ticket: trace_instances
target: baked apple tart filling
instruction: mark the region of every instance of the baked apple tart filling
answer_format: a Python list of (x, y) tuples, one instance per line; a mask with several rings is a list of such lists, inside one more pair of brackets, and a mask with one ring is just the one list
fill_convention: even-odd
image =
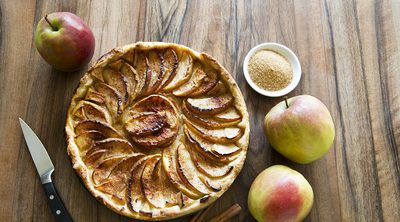
[(90, 192), (101, 202), (116, 212), (129, 217), (147, 220), (161, 220), (179, 217), (205, 207), (213, 202), (227, 190), (240, 171), (244, 162), (247, 150), (249, 133), (248, 115), (243, 98), (234, 80), (216, 60), (204, 53), (199, 53), (178, 44), (140, 42), (115, 49), (100, 58), (83, 77), (72, 99), (67, 118), (66, 129), (68, 152), (73, 162), (73, 166)]

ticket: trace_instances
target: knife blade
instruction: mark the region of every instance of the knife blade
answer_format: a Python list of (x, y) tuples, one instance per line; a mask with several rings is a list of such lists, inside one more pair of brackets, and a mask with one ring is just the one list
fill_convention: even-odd
[(44, 189), (45, 190), (50, 207), (57, 221), (66, 222), (73, 222), (61, 199), (52, 181), (51, 176), (54, 171), (54, 166), (44, 146), (40, 140), (31, 128), (20, 118), (19, 119), (20, 125), (27, 145), (35, 166), (40, 177), (41, 182)]

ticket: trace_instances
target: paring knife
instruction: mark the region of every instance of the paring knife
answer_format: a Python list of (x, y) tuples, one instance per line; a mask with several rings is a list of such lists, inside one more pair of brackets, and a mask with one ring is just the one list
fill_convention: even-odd
[(52, 181), (51, 176), (54, 171), (54, 167), (50, 158), (45, 148), (37, 136), (29, 126), (20, 118), (19, 119), (20, 123), (26, 143), (29, 149), (32, 158), (35, 165), (41, 181), (43, 187), (46, 193), (49, 204), (52, 211), (55, 216), (56, 220), (62, 222), (71, 222), (73, 221), (70, 216), (57, 192), (55, 187)]

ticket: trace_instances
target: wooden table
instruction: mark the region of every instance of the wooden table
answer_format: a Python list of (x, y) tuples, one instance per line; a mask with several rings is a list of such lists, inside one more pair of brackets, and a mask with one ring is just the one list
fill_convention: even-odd
[[(251, 182), (261, 170), (274, 164), (286, 164), (301, 172), (310, 181), (315, 193), (315, 201), (312, 211), (305, 221), (400, 221), (400, 50), (400, 2), (396, 0), (375, 1), (365, 0), (339, 1), (311, 1), (307, 0), (285, 1), (276, 0), (268, 1), (149, 1), (15, 1), (9, 0), (0, 2), (0, 183), (0, 221), (54, 221), (17, 121), (18, 117), (25, 119), (43, 141), (56, 168), (54, 179), (59, 191), (75, 221), (131, 221), (114, 213), (97, 202), (80, 183), (72, 168), (66, 153), (66, 145), (64, 139), (64, 124), (69, 101), (75, 87), (86, 68), (76, 73), (66, 74), (54, 70), (45, 63), (34, 46), (33, 35), (37, 22), (47, 13), (58, 11), (70, 11), (82, 17), (92, 29), (96, 38), (96, 48), (93, 61), (112, 48), (137, 41), (160, 41), (181, 43), (199, 51), (204, 51), (216, 57), (234, 76), (241, 89), (247, 103), (251, 124), (250, 148), (244, 168), (230, 190), (220, 198), (210, 214), (212, 216), (237, 202), (245, 209), (241, 214), (231, 221), (254, 221), (246, 208), (247, 193)], [(336, 135), (334, 145), (324, 157), (312, 164), (299, 165), (286, 160), (271, 148), (263, 134), (262, 121), (267, 111), (282, 99), (266, 98), (258, 94), (247, 85), (243, 76), (242, 67), (244, 56), (255, 45), (268, 41), (281, 43), (291, 48), (299, 57), (304, 72), (300, 85), (289, 95), (310, 94), (316, 96), (326, 104), (332, 113), (336, 127)]]

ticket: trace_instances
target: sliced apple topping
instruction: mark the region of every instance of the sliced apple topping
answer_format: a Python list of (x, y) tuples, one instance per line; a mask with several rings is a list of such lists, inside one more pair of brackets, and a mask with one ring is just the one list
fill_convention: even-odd
[(230, 162), (234, 160), (237, 156), (241, 149), (235, 145), (233, 144), (219, 144), (213, 143), (199, 136), (195, 133), (191, 132), (192, 131), (187, 128), (185, 128), (185, 133), (189, 142), (190, 142), (192, 148), (193, 148), (202, 155), (217, 161), (224, 162)]
[(166, 85), (170, 83), (173, 78), (175, 77), (177, 68), (178, 68), (178, 57), (176, 53), (173, 49), (169, 48), (163, 54), (165, 66), (164, 76), (162, 82), (160, 86), (157, 90), (158, 91)]
[(167, 84), (166, 84), (162, 90), (167, 92), (172, 90), (180, 86), (189, 80), (192, 72), (193, 60), (193, 59), (188, 53), (184, 52), (182, 52), (176, 72), (175, 77)]
[(209, 177), (216, 178), (222, 177), (227, 175), (228, 174), (232, 171), (233, 167), (223, 163), (218, 162), (204, 156), (197, 152), (197, 150), (192, 148), (188, 149), (190, 150), (190, 155), (193, 162), (197, 169), (201, 172)]
[(83, 107), (75, 107), (78, 108), (73, 111), (74, 118), (75, 116), (75, 121), (79, 121), (82, 120), (87, 119), (84, 111), (82, 108)]
[(166, 206), (170, 206), (177, 205), (178, 202), (176, 194), (178, 191), (170, 182), (164, 172), (162, 166), (162, 161), (158, 158), (153, 158), (147, 162), (142, 174), (141, 180), (144, 194), (146, 198), (151, 205), (156, 208), (165, 208)]
[(128, 86), (128, 98), (129, 102), (132, 102), (136, 97), (139, 92), (138, 88), (137, 90), (137, 85), (140, 80), (138, 79), (139, 77), (135, 69), (128, 63), (124, 61), (123, 61), (120, 68), (120, 72), (124, 75), (127, 80)]
[[(142, 161), (142, 162), (136, 165), (133, 169), (131, 173), (131, 176), (128, 182), (128, 187), (127, 198), (128, 206), (132, 211), (136, 212), (140, 212), (145, 204), (146, 204), (146, 199), (144, 195), (141, 183), (141, 179), (142, 173), (147, 161)], [(147, 160), (154, 158), (159, 158), (156, 156), (149, 156)]]
[(111, 122), (111, 117), (107, 111), (102, 107), (94, 103), (88, 101), (82, 100), (77, 104), (77, 105), (73, 114), (77, 117), (82, 120), (85, 119), (92, 119), (101, 121), (106, 122)]
[(86, 94), (85, 99), (85, 100), (94, 102), (98, 104), (102, 104), (105, 103), (105, 99), (104, 95), (91, 88), (89, 88)]
[(127, 103), (128, 99), (128, 84), (127, 80), (124, 75), (120, 72), (112, 69), (105, 69), (103, 72), (104, 79), (107, 84), (112, 87), (118, 92), (119, 96), (124, 104)]
[(140, 146), (148, 149), (153, 148), (168, 146), (169, 145), (173, 142), (177, 135), (177, 130), (175, 127), (174, 129), (168, 128), (162, 128), (162, 129), (154, 133), (144, 136), (133, 136), (131, 137), (134, 142), (135, 143)]
[(164, 58), (162, 54), (157, 51), (151, 50), (153, 51), (149, 51), (148, 56), (149, 67), (151, 74), (151, 78), (149, 84), (149, 85), (145, 94), (148, 95), (154, 92), (158, 89), (162, 82), (165, 70), (164, 63)]
[(240, 121), (242, 117), (239, 113), (236, 108), (232, 107), (225, 111), (214, 116), (214, 118), (222, 122), (231, 122)]
[(117, 157), (112, 157), (104, 160), (101, 164), (94, 169), (92, 175), (92, 179), (94, 183), (94, 185), (99, 185), (105, 183), (112, 170), (117, 165), (124, 159), (124, 156), (115, 156)]
[(178, 173), (177, 164), (177, 147), (182, 145), (177, 141), (171, 145), (167, 147), (163, 148), (162, 155), (162, 164), (164, 172), (167, 176), (170, 182), (178, 189), (184, 193), (184, 194), (193, 199), (198, 199), (204, 195), (195, 189), (190, 186), (188, 186), (183, 182)]
[(144, 202), (144, 203), (139, 211), (140, 214), (147, 217), (148, 218), (152, 218), (155, 213), (156, 213), (152, 206), (147, 202)]
[(130, 135), (133, 141), (139, 146), (147, 148), (153, 148), (161, 146), (167, 146), (173, 142), (177, 134), (179, 127), (177, 117), (177, 111), (174, 104), (167, 97), (159, 95), (151, 95), (137, 102), (130, 110), (132, 117), (124, 127)]
[(197, 170), (191, 159), (190, 155), (186, 148), (182, 145), (179, 145), (177, 151), (177, 162), (178, 174), (183, 182), (188, 186), (192, 187), (200, 193), (204, 195), (208, 194), (209, 192), (208, 188), (206, 186), (200, 179), (198, 175)]
[(221, 191), (222, 189), (221, 185), (213, 181), (212, 181), (209, 179), (202, 176), (200, 178), (203, 183), (211, 190), (215, 192)]
[(203, 80), (203, 79), (207, 77), (207, 76), (203, 70), (200, 63), (196, 63), (193, 67), (193, 71), (189, 80), (178, 88), (173, 91), (173, 95), (180, 97), (184, 97), (187, 96), (200, 87)]
[(112, 156), (121, 155), (126, 155), (134, 153), (134, 149), (130, 143), (125, 140), (120, 139), (116, 138), (109, 138), (97, 142), (91, 146), (85, 154), (84, 161), (89, 166), (95, 167), (104, 160)]
[(90, 70), (89, 71), (89, 72), (91, 75), (92, 76), (99, 81), (102, 82), (104, 81), (103, 76), (103, 68), (98, 68)]
[(105, 102), (106, 106), (110, 112), (114, 117), (118, 117), (121, 114), (122, 110), (122, 102), (121, 98), (116, 90), (108, 85), (103, 83), (96, 83), (95, 86), (96, 90), (100, 93), (105, 97)]
[[(108, 64), (107, 67), (109, 68), (117, 71), (120, 70), (120, 69), (122, 65), (123, 61), (122, 59), (118, 59)], [(103, 75), (104, 77), (104, 72)]]
[(208, 127), (215, 128), (219, 128), (231, 126), (237, 124), (240, 120), (241, 119), (230, 121), (232, 122), (226, 121), (222, 121), (214, 119), (214, 117), (212, 117), (200, 116), (192, 112), (187, 109), (185, 103), (182, 103), (182, 105), (181, 109), (185, 116), (189, 119), (194, 122)]
[(135, 51), (137, 50), (130, 50), (129, 52), (123, 53), (125, 54), (121, 57), (121, 61), (122, 60), (126, 63), (132, 64), (134, 63), (135, 55)]
[(206, 94), (209, 96), (216, 96), (224, 94), (227, 92), (226, 88), (223, 82), (219, 81), (218, 81), (214, 87), (209, 90)]
[(142, 113), (134, 116), (126, 123), (125, 127), (128, 132), (136, 136), (140, 136), (147, 135), (154, 133), (160, 130), (166, 123), (166, 116), (158, 113)]
[[(177, 193), (178, 206), (181, 208), (185, 207), (190, 202), (190, 198), (182, 192), (181, 191)], [(198, 199), (197, 197), (196, 199)]]
[(222, 112), (228, 108), (232, 103), (234, 98), (230, 95), (226, 94), (218, 96), (201, 98), (189, 98), (185, 100), (184, 101), (185, 104), (187, 108), (191, 111), (200, 115), (211, 115), (216, 114)]
[(206, 77), (202, 78), (200, 85), (201, 86), (195, 89), (195, 90), (191, 92), (189, 96), (192, 97), (194, 97), (206, 94), (208, 92), (217, 85), (218, 81), (217, 77), (217, 73), (213, 70), (209, 70), (207, 71), (206, 72)]
[(147, 58), (143, 52), (139, 51), (140, 52), (136, 52), (135, 57), (134, 68), (137, 72), (139, 81), (137, 85), (137, 90), (138, 92), (137, 97), (141, 97), (142, 96), (146, 93), (151, 77), (151, 71), (149, 65), (148, 59)]
[(84, 101), (83, 100), (82, 108), (85, 115), (87, 119), (97, 119), (101, 121), (110, 122), (111, 122), (111, 117), (107, 111), (103, 108), (100, 106), (90, 102)]
[[(101, 164), (93, 171), (92, 178), (96, 185), (96, 188), (101, 191), (112, 195), (118, 199), (123, 200), (126, 192), (128, 181), (131, 176), (131, 172), (133, 167), (138, 164), (145, 160), (145, 155), (137, 153), (121, 159), (119, 157), (113, 158), (108, 159)], [(120, 160), (113, 161), (113, 159), (118, 159)], [(116, 164), (112, 163), (116, 161)]]
[(202, 137), (213, 142), (226, 144), (227, 143), (232, 143), (238, 140), (243, 135), (244, 131), (242, 128), (236, 127), (229, 127), (213, 129), (206, 128), (193, 123), (186, 118), (183, 119), (185, 123), (190, 129), (194, 131)]
[(80, 121), (75, 127), (75, 131), (76, 135), (78, 135), (86, 131), (96, 130), (97, 131), (104, 135), (105, 137), (110, 138), (121, 138), (121, 136), (113, 127), (106, 123), (96, 120), (82, 120), (84, 121)]
[(175, 106), (173, 102), (165, 96), (161, 95), (151, 95), (147, 97), (142, 99), (135, 104), (131, 109), (137, 113), (140, 112), (158, 112), (160, 111), (171, 112), (175, 114), (177, 113)]
[(75, 143), (76, 143), (80, 151), (83, 152), (87, 150), (89, 148), (96, 142), (102, 140), (106, 138), (102, 133), (96, 130), (88, 130), (90, 131), (86, 131), (79, 133), (81, 134), (76, 135), (75, 139)]

